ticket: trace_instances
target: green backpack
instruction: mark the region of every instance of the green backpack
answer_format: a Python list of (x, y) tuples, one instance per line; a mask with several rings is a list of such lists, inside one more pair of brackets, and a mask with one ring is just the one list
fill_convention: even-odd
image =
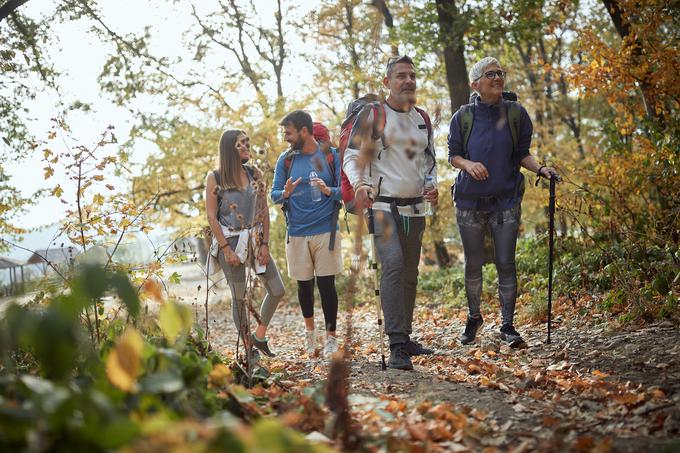
[[(517, 95), (513, 92), (504, 91), (502, 95), (504, 104), (506, 109), (512, 137), (513, 151), (513, 160), (519, 167), (519, 162), (517, 161), (520, 124), (520, 118), (521, 114)], [(475, 101), (478, 96), (477, 92), (473, 92), (470, 97), (470, 103), (460, 107), (461, 113), (461, 134), (463, 141), (464, 158), (469, 159), (468, 147), (468, 143), (473, 125), (474, 119), (474, 115)]]

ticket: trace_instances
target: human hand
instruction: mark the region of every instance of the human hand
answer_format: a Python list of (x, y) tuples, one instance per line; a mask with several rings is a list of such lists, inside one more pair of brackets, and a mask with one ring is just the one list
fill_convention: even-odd
[(258, 250), (258, 255), (257, 259), (259, 263), (263, 266), (267, 266), (270, 260), (270, 256), (269, 249), (267, 244), (261, 244)]
[(438, 202), (438, 191), (436, 187), (435, 187), (430, 190), (424, 193), (423, 198), (427, 201), (433, 206), (437, 206)]
[(557, 172), (553, 167), (544, 166), (540, 168), (539, 172), (539, 176), (543, 176), (547, 179), (551, 179), (552, 176), (554, 176), (557, 182), (561, 182), (561, 178)]
[(320, 178), (312, 178), (310, 182), (318, 187), (321, 192), (326, 196), (330, 196), (331, 192), (331, 190), (326, 184), (324, 180)]
[(362, 185), (355, 190), (355, 203), (358, 210), (363, 210), (364, 208), (368, 208), (372, 207), (373, 201), (373, 196), (372, 187), (366, 185)]
[(292, 178), (289, 177), (284, 186), (283, 193), (283, 197), (285, 198), (289, 198), (291, 194), (300, 183), (303, 177), (299, 177), (297, 180), (293, 181), (292, 182)]
[(220, 247), (224, 255), (226, 262), (231, 266), (236, 266), (241, 264), (241, 262), (239, 258), (231, 248), (228, 244), (224, 247)]
[(486, 180), (489, 176), (488, 171), (482, 163), (478, 162), (473, 162), (469, 161), (469, 162), (465, 167), (465, 171), (473, 177), (473, 179), (480, 181)]

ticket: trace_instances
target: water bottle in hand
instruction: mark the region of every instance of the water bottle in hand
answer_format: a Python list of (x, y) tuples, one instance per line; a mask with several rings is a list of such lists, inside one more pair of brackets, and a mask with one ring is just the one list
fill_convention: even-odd
[(320, 189), (318, 185), (314, 180), (318, 178), (318, 176), (316, 172), (315, 171), (311, 171), (309, 175), (311, 194), (312, 201), (320, 201), (321, 199), (321, 193)]
[[(423, 192), (426, 193), (432, 190), (436, 187), (434, 180), (434, 177), (429, 174), (425, 176)], [(433, 208), (432, 204), (428, 201), (426, 201), (426, 214), (428, 215), (432, 215), (433, 213)]]

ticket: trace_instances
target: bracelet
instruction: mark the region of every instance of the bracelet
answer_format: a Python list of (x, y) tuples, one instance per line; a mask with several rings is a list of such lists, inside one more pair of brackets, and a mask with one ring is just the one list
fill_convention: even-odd
[(219, 250), (220, 248), (221, 250), (230, 245), (229, 244), (228, 242), (223, 245), (219, 246)]
[(264, 245), (268, 246), (268, 241), (261, 241), (260, 245), (262, 245), (260, 246)]
[(545, 165), (541, 165), (543, 166), (540, 166), (536, 173), (540, 178), (541, 175), (541, 171), (543, 168), (547, 168), (547, 166)]

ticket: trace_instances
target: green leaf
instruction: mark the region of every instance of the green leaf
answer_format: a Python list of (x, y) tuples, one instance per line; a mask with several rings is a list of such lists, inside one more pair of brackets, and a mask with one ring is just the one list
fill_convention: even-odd
[(193, 320), (191, 310), (186, 306), (173, 302), (168, 302), (161, 307), (159, 314), (159, 324), (162, 331), (167, 340), (173, 343), (176, 341), (177, 336), (181, 333), (187, 333), (193, 324)]
[(169, 276), (169, 282), (172, 283), (176, 284), (180, 284), (180, 281), (181, 275), (176, 272), (173, 272), (173, 274)]
[(137, 318), (140, 308), (140, 303), (136, 291), (132, 286), (127, 276), (122, 273), (115, 273), (110, 278), (111, 286), (116, 289), (118, 296), (126, 307), (127, 311), (133, 318)]
[(141, 391), (149, 393), (171, 393), (176, 392), (184, 388), (184, 384), (180, 376), (171, 372), (161, 372), (143, 378), (140, 383)]

